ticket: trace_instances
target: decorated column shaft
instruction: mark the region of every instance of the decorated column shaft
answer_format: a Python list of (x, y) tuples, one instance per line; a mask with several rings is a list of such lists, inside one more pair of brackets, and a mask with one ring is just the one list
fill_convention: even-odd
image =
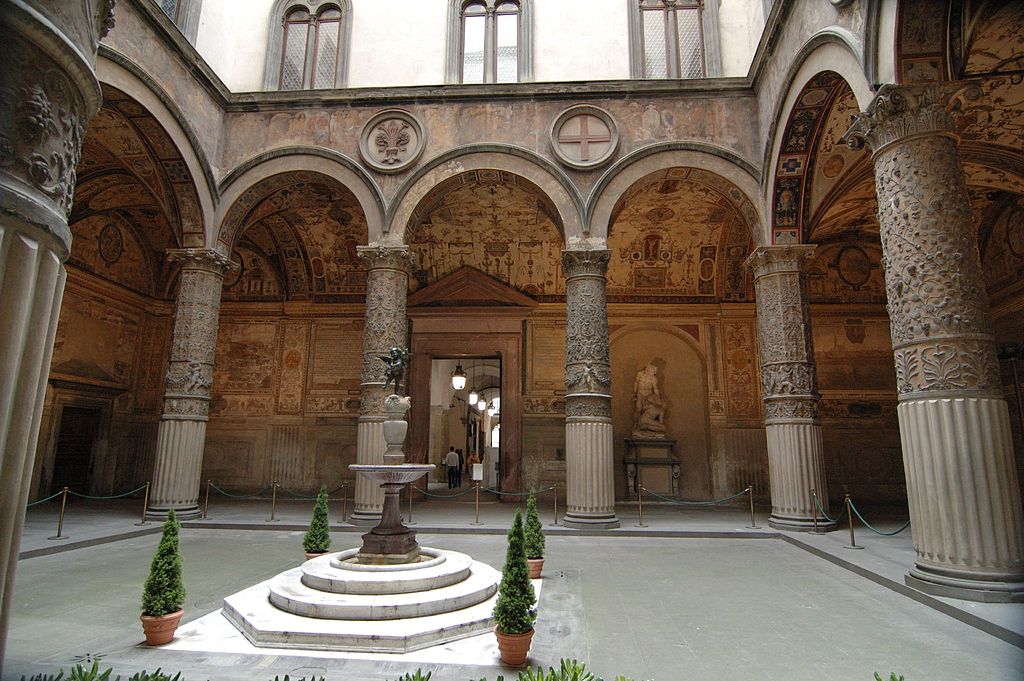
[[(384, 406), (384, 390), (386, 365), (379, 357), (387, 356), (391, 347), (407, 347), (407, 326), (406, 303), (408, 288), (408, 270), (411, 257), (409, 249), (403, 246), (368, 246), (359, 248), (358, 252), (368, 269), (360, 394), (360, 413), (357, 429), (357, 464), (383, 464), (386, 445), (383, 431), (386, 414)], [(385, 494), (378, 484), (362, 476), (356, 476), (354, 508), (350, 521), (356, 524), (374, 525), (380, 520)]]
[(14, 579), (55, 335), (66, 275), (64, 265), (72, 245), (68, 222), (86, 121), (99, 108), (101, 96), (93, 65), (99, 39), (113, 26), (113, 0), (93, 0), (73, 3), (6, 1), (0, 11), (0, 188), (0, 672), (2, 667), (13, 593)]
[(210, 398), (220, 305), (224, 274), (230, 265), (229, 259), (218, 251), (199, 249), (169, 250), (168, 258), (181, 262), (181, 269), (170, 356), (166, 375), (163, 412), (159, 426), (148, 517), (161, 518), (173, 507), (178, 517), (185, 519), (199, 517), (198, 498)]
[(769, 524), (780, 529), (809, 530), (815, 525), (828, 527), (832, 524), (824, 520), (814, 500), (815, 492), (822, 507), (828, 508), (828, 494), (824, 467), (822, 434), (819, 416), (820, 397), (817, 390), (810, 317), (803, 268), (813, 255), (814, 246), (808, 245), (758, 247), (748, 260), (748, 265), (754, 270), (760, 354), (772, 507)]
[(611, 384), (606, 297), (606, 274), (611, 252), (607, 250), (567, 250), (562, 252), (562, 264), (566, 279), (566, 457), (567, 511), (563, 521), (569, 527), (612, 528), (620, 525), (615, 513), (613, 445), (610, 390)]
[(1000, 383), (996, 353), (975, 227), (958, 150), (953, 115), (967, 99), (977, 99), (981, 90), (972, 84), (931, 84), (915, 86), (884, 86), (846, 135), (851, 147), (867, 146), (873, 155), (888, 304), (899, 398), (898, 410), (916, 564), (907, 576), (907, 583), (930, 592), (974, 600), (1024, 600), (1024, 538), (1019, 487), (1013, 459), (1008, 411)]

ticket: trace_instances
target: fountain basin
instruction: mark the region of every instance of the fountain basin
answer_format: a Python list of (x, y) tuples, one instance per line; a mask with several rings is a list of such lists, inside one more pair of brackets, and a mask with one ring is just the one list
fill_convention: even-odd
[(379, 464), (350, 464), (349, 469), (379, 484), (405, 484), (418, 479), (435, 468), (435, 464), (399, 464), (395, 465)]

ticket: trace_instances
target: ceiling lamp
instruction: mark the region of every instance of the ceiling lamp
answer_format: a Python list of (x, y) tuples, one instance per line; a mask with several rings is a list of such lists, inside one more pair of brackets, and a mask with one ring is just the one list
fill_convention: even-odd
[(480, 396), (476, 406), (477, 406), (478, 411), (482, 412), (486, 409), (487, 405), (487, 401), (481, 396)]
[(467, 379), (466, 373), (463, 369), (460, 361), (451, 375), (451, 382), (454, 390), (461, 390), (465, 388)]
[(487, 414), (493, 417), (497, 412), (497, 408), (493, 401), (492, 401), (490, 405), (487, 408)]
[[(468, 400), (469, 404), (474, 405), (477, 403), (479, 396), (475, 388), (471, 388), (468, 396)], [(474, 362), (474, 376), (475, 374), (475, 360)]]

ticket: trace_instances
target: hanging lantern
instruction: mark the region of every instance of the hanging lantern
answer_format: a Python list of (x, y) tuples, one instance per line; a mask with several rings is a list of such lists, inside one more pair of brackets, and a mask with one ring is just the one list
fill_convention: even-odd
[(466, 373), (463, 369), (459, 361), (455, 370), (452, 372), (451, 377), (452, 386), (454, 390), (460, 390), (465, 388), (467, 379)]

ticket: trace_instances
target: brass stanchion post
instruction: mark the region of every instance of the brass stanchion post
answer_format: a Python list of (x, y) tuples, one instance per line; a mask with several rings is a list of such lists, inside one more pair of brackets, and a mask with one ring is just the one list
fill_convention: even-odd
[(58, 540), (67, 539), (68, 537), (62, 535), (62, 529), (64, 520), (67, 496), (68, 496), (69, 488), (65, 486), (62, 490), (62, 499), (58, 522), (57, 532), (56, 536), (49, 537), (50, 540)]
[(278, 484), (276, 480), (272, 482), (272, 505), (270, 519), (266, 522), (277, 522), (276, 516), (276, 495)]
[(480, 525), (482, 524), (479, 519), (480, 505), (480, 483), (478, 480), (476, 483), (475, 498), (475, 520), (471, 525)]
[[(643, 512), (642, 495), (645, 490), (642, 486), (638, 486), (638, 497), (639, 519), (639, 523), (633, 526), (638, 527), (644, 527), (648, 526), (643, 522)], [(639, 474), (639, 468), (638, 471)]]
[(347, 486), (347, 481), (343, 483), (341, 490), (342, 498), (342, 511), (341, 518), (342, 522), (346, 522), (347, 504), (347, 496), (346, 492)]
[(812, 496), (812, 502), (813, 504), (812, 513), (813, 533), (817, 534), (819, 533), (818, 522), (818, 513), (817, 509), (818, 503), (816, 492), (816, 490), (812, 488), (810, 491)]
[(746, 490), (749, 497), (749, 504), (750, 522), (749, 529), (761, 529), (756, 524), (753, 494), (754, 488), (752, 484), (749, 484)]
[(850, 538), (850, 546), (844, 546), (844, 548), (855, 549), (862, 549), (865, 547), (856, 545), (855, 540), (855, 533), (853, 521), (852, 502), (848, 493), (847, 493), (844, 500), (848, 515)]
[(203, 519), (208, 518), (208, 509), (210, 492), (210, 488), (212, 484), (212, 481), (208, 479), (206, 488), (205, 493), (204, 508), (203, 513)]
[(554, 497), (553, 506), (553, 510), (554, 520), (553, 525), (558, 525), (558, 503), (557, 505), (558, 498), (557, 483), (554, 483), (553, 488)]
[(135, 523), (136, 526), (143, 526), (149, 524), (146, 520), (146, 513), (148, 509), (148, 500), (150, 488), (150, 483), (148, 480), (145, 484), (144, 499), (143, 507), (140, 522)]

